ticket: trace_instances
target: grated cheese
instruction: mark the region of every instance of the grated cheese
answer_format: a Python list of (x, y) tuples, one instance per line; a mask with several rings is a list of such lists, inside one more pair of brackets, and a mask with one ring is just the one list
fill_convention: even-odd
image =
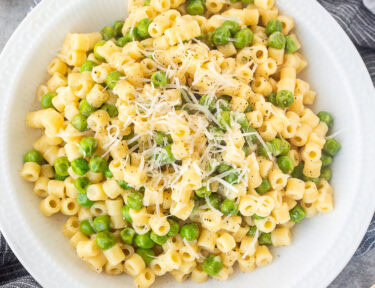
[[(250, 244), (250, 248), (251, 246), (253, 250), (255, 245), (255, 244), (257, 241), (259, 237), (260, 233), (259, 234), (259, 229), (257, 228), (253, 239), (251, 243)], [(247, 250), (242, 257), (244, 260), (250, 252), (250, 250)]]

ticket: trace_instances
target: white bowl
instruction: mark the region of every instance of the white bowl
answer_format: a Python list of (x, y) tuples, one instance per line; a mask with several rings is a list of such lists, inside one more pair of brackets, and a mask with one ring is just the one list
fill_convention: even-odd
[[(279, 249), (273, 249), (274, 263), (251, 273), (236, 273), (226, 282), (210, 281), (200, 287), (215, 285), (219, 287), (315, 287), (326, 287), (341, 270), (355, 251), (367, 228), (375, 206), (375, 195), (373, 188), (375, 171), (374, 158), (374, 91), (369, 75), (359, 55), (346, 35), (326, 11), (316, 1), (278, 0), (282, 12), (294, 17), (297, 24), (297, 32), (303, 45), (303, 53), (311, 63), (304, 76), (318, 93), (318, 100), (315, 106), (315, 112), (323, 109), (333, 112), (335, 119), (335, 131), (343, 131), (337, 137), (343, 147), (333, 164), (333, 185), (335, 189), (335, 210), (331, 213), (304, 221), (294, 229), (294, 242), (291, 246)], [(37, 108), (34, 96), (36, 88), (47, 76), (45, 70), (50, 61), (57, 53), (67, 32), (86, 32), (97, 31), (102, 27), (124, 17), (126, 12), (125, 0), (44, 0), (23, 22), (14, 34), (1, 55), (0, 64), (1, 121), (0, 134), (1, 176), (0, 202), (1, 229), (18, 258), (39, 283), (46, 287), (132, 287), (133, 280), (125, 275), (117, 277), (96, 274), (80, 261), (68, 241), (61, 233), (62, 218), (57, 217), (45, 218), (39, 211), (39, 199), (33, 194), (31, 185), (23, 182), (19, 176), (23, 156), (40, 133), (26, 128), (24, 122), (26, 113)], [(177, 283), (167, 277), (157, 281), (155, 287), (173, 287), (192, 287), (194, 282)]]

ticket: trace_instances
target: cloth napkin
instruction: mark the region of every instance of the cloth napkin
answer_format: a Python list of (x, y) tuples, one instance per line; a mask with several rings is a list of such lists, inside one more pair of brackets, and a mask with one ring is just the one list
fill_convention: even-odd
[[(318, 0), (333, 16), (336, 20), (346, 32), (356, 46), (362, 57), (370, 73), (373, 82), (375, 85), (375, 15), (369, 9), (375, 9), (375, 0), (364, 0), (366, 5), (359, 0)], [(5, 288), (29, 288), (40, 287), (40, 285), (31, 277), (12, 252), (1, 233), (0, 234), (0, 287)], [(361, 257), (375, 247), (375, 215), (371, 224), (354, 257)], [(34, 2), (40, 2), (40, 0)]]

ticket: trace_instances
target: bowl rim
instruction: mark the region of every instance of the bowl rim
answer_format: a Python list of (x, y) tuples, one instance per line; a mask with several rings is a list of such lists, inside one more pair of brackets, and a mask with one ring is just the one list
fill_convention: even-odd
[[(374, 213), (375, 201), (375, 196), (370, 193), (374, 178), (371, 174), (375, 167), (375, 162), (371, 162), (375, 153), (371, 150), (375, 143), (375, 137), (370, 133), (366, 133), (366, 141), (362, 141), (361, 161), (360, 165), (365, 176), (363, 182), (359, 183), (361, 188), (365, 187), (364, 191), (368, 191), (367, 194), (368, 198), (361, 201), (357, 200), (364, 208), (361, 213), (354, 217), (352, 222), (357, 225), (357, 231), (351, 240), (350, 248), (337, 245), (337, 248), (342, 250), (335, 253), (340, 255), (340, 262), (337, 256), (335, 261), (330, 264), (331, 271), (324, 271), (319, 266), (313, 275), (325, 275), (324, 279), (316, 280), (315, 287), (326, 287), (341, 271), (348, 262), (356, 250), (366, 232)], [(346, 45), (338, 57), (350, 57), (354, 59), (346, 70), (356, 71), (356, 74), (351, 75), (354, 81), (362, 84), (351, 88), (364, 98), (369, 105), (362, 107), (364, 111), (370, 112), (374, 110), (375, 106), (375, 101), (371, 94), (375, 94), (375, 90), (367, 69), (362, 59), (354, 45), (344, 31), (329, 13), (316, 1), (311, 0), (306, 4), (319, 11), (324, 18), (329, 21), (330, 25), (335, 31), (338, 40)], [(36, 18), (43, 15), (42, 13), (58, 2), (61, 5), (77, 5), (78, 2), (87, 1), (66, 0), (62, 3), (57, 0), (44, 0), (39, 3), (25, 18), (17, 28), (8, 41), (0, 55), (0, 65), (12, 69), (16, 75), (19, 70), (22, 69), (21, 64), (10, 63), (8, 58), (13, 47), (22, 41), (23, 34)], [(50, 279), (47, 273), (42, 273), (37, 268), (32, 266), (32, 262), (29, 255), (25, 254), (18, 243), (18, 235), (7, 223), (7, 209), (0, 209), (0, 228), (4, 236), (12, 250), (22, 264), (27, 270), (42, 286), (49, 287), (56, 285), (55, 279)], [(5, 110), (8, 105), (1, 105), (1, 112), (0, 151), (1, 155), (5, 155), (7, 146), (6, 140), (8, 128)], [(370, 113), (361, 113), (360, 122), (364, 131), (371, 132), (371, 124), (375, 122), (375, 116)], [(9, 103), (12, 97), (11, 88), (0, 82), (0, 87), (6, 97), (0, 100), (5, 103)], [(3, 173), (0, 176), (0, 195), (4, 195), (7, 187), (11, 187)], [(0, 79), (5, 79), (4, 75), (10, 71), (6, 69), (0, 71)], [(0, 158), (0, 167), (5, 168), (4, 159)], [(43, 260), (49, 264), (53, 264), (50, 259), (44, 258)], [(70, 281), (75, 287), (80, 285)], [(285, 3), (288, 0), (278, 0)], [(370, 121), (365, 121), (364, 116)], [(364, 139), (363, 133), (360, 137)], [(365, 156), (363, 151), (367, 151)], [(312, 275), (309, 279), (313, 279)]]

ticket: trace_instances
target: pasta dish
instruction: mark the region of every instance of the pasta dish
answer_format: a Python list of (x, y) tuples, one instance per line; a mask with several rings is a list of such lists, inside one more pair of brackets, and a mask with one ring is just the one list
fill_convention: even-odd
[(340, 148), (339, 142), (327, 134), (334, 121), (331, 113), (323, 111), (316, 114), (309, 108), (315, 101), (316, 93), (307, 82), (297, 76), (309, 64), (300, 52), (301, 45), (294, 31), (294, 19), (281, 13), (272, 0), (128, 0), (128, 17), (93, 33), (68, 33), (59, 53), (48, 66), (49, 80), (38, 88), (37, 96), (41, 109), (27, 114), (26, 123), (29, 127), (41, 129), (42, 135), (25, 155), (21, 174), (23, 179), (33, 183), (35, 195), (41, 198), (40, 211), (48, 217), (60, 212), (68, 217), (62, 229), (80, 259), (96, 272), (116, 275), (125, 273), (132, 276), (136, 287), (149, 288), (157, 277), (169, 273), (179, 282), (191, 277), (194, 282), (204, 282), (210, 277), (220, 280), (228, 280), (236, 263), (243, 273), (272, 263), (271, 247), (287, 246), (292, 243), (292, 227), (304, 219), (333, 210), (333, 190), (330, 184), (332, 173), (329, 167)]

